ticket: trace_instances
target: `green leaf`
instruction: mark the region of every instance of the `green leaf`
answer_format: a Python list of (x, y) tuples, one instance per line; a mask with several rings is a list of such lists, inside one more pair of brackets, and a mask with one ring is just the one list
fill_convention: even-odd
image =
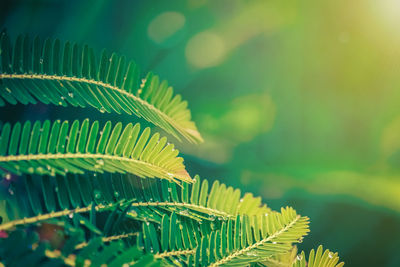
[(19, 103), (26, 104), (36, 104), (36, 99), (45, 104), (52, 104), (65, 107), (69, 105), (82, 107), (91, 106), (102, 112), (111, 112), (131, 114), (141, 117), (163, 129), (177, 138), (183, 137), (192, 142), (197, 143), (203, 141), (191, 117), (186, 101), (182, 100), (180, 95), (173, 96), (173, 91), (166, 81), (161, 82), (158, 76), (151, 74), (146, 76), (143, 86), (139, 86), (140, 80), (138, 67), (133, 61), (126, 63), (125, 58), (114, 53), (110, 56), (103, 50), (99, 62), (97, 62), (92, 49), (87, 46), (72, 45), (68, 42), (62, 43), (58, 40), (47, 39), (43, 43), (38, 37), (31, 43), (27, 36), (19, 36), (12, 48), (7, 34), (3, 33), (0, 37), (0, 60), (2, 68), (0, 70), (0, 105), (4, 106), (6, 102), (13, 104)]
[[(192, 180), (186, 171), (181, 159), (177, 156), (178, 150), (171, 150), (167, 145), (160, 153), (152, 153), (155, 145), (160, 139), (158, 133), (150, 137), (150, 129), (146, 128), (141, 135), (137, 132), (138, 126), (133, 129), (130, 123), (122, 131), (122, 124), (118, 123), (112, 128), (111, 121), (107, 122), (98, 138), (98, 121), (92, 124), (89, 136), (85, 133), (89, 127), (88, 120), (83, 121), (82, 130), (78, 135), (79, 121), (75, 120), (70, 127), (68, 121), (55, 121), (50, 130), (50, 122), (46, 121), (41, 125), (40, 121), (35, 122), (31, 131), (29, 142), (27, 138), (31, 123), (26, 121), (21, 132), (21, 123), (16, 123), (11, 131), (11, 124), (6, 124), (1, 131), (0, 150), (0, 167), (12, 173), (20, 174), (24, 173), (29, 174), (65, 175), (69, 173), (83, 173), (87, 171), (119, 173), (131, 173), (141, 177), (162, 178), (172, 181), (182, 181), (191, 182)], [(135, 143), (130, 141), (139, 135), (139, 140)], [(125, 149), (130, 149), (130, 153), (121, 154)], [(30, 154), (24, 153), (27, 147)], [(85, 154), (84, 147), (88, 147)], [(172, 152), (167, 155), (165, 151)], [(93, 147), (97, 147), (96, 152)]]

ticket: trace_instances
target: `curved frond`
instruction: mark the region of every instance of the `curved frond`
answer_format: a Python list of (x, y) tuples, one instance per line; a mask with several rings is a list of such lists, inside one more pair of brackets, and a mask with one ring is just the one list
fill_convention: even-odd
[[(132, 208), (126, 210), (127, 216), (138, 220), (152, 221), (161, 224), (163, 216), (174, 212), (180, 216), (203, 222), (203, 226), (210, 230), (208, 222), (215, 223), (221, 223), (226, 219), (235, 220), (238, 214), (250, 213), (260, 217), (270, 213), (270, 209), (260, 203), (260, 199), (248, 194), (241, 197), (240, 190), (234, 190), (216, 181), (212, 187), (223, 197), (216, 203), (222, 203), (214, 207), (214, 200), (204, 204), (204, 200), (199, 203), (196, 199), (196, 192), (206, 184), (206, 180), (202, 181), (203, 186), (199, 186), (201, 179), (196, 175), (194, 185), (183, 182), (182, 188), (166, 180), (144, 179), (118, 174), (96, 174), (85, 177), (69, 174), (65, 177), (56, 175), (56, 177), (28, 175), (19, 178), (15, 181), (11, 178), (12, 182), (7, 195), (3, 197), (6, 201), (6, 214), (2, 214), (5, 223), (0, 224), (0, 230), (6, 230), (21, 225), (35, 223), (59, 217), (70, 216), (79, 213), (87, 213), (93, 210), (97, 212), (119, 208), (126, 209), (128, 206)], [(214, 195), (203, 189), (203, 194), (207, 200)], [(230, 196), (232, 192), (237, 192), (234, 197)], [(230, 201), (226, 202), (228, 196)]]
[(254, 217), (255, 223), (251, 224), (251, 218), (245, 215), (238, 216), (234, 224), (230, 221), (218, 231), (209, 237), (203, 237), (201, 246), (200, 255), (196, 255), (203, 265), (216, 266), (238, 266), (254, 262), (259, 262), (265, 259), (278, 254), (288, 252), (292, 247), (292, 243), (298, 242), (309, 232), (308, 223), (308, 218), (297, 215), (295, 211), (291, 208), (281, 208), (281, 213), (273, 212), (263, 217)]
[[(201, 227), (201, 223), (187, 224), (187, 218), (178, 219), (173, 212), (170, 217), (164, 215), (161, 225), (157, 228), (151, 222), (143, 223), (143, 233), (138, 240), (138, 245), (148, 252), (154, 253), (157, 257), (161, 258), (166, 262), (174, 265), (191, 266), (246, 266), (251, 263), (262, 263), (267, 259), (291, 252), (294, 243), (299, 242), (308, 232), (308, 218), (299, 216), (292, 208), (281, 209), (281, 213), (273, 212), (263, 218), (255, 217), (256, 223), (252, 223), (250, 218), (245, 215), (238, 215), (236, 219), (223, 222), (221, 226), (210, 232)], [(285, 266), (290, 267), (291, 263)]]
[(114, 53), (110, 56), (104, 50), (98, 62), (92, 49), (87, 46), (81, 46), (69, 42), (63, 43), (58, 40), (46, 39), (44, 42), (37, 37), (31, 42), (27, 36), (19, 36), (12, 47), (8, 36), (3, 32), (0, 39), (0, 106), (10, 103), (34, 104), (40, 102), (64, 107), (69, 105), (82, 107), (91, 106), (102, 112), (111, 112), (131, 114), (141, 117), (163, 129), (178, 138), (182, 136), (194, 143), (203, 141), (191, 117), (187, 102), (182, 100), (181, 95), (173, 95), (173, 90), (166, 81), (162, 81), (156, 76), (150, 73), (140, 81), (138, 68), (134, 62), (126, 62), (125, 58)]
[(344, 266), (344, 262), (337, 263), (339, 262), (339, 260), (338, 253), (334, 253), (328, 250), (329, 249), (324, 250), (322, 245), (321, 244), (315, 252), (313, 248), (309, 255), (308, 259), (306, 259), (304, 251), (300, 254), (297, 256), (296, 260), (293, 264), (292, 267), (307, 267), (305, 266), (312, 267), (340, 267)]
[(16, 174), (64, 175), (68, 173), (78, 173), (82, 174), (86, 171), (120, 173), (131, 173), (140, 177), (161, 178), (173, 181), (192, 181), (183, 164), (183, 159), (177, 156), (179, 152), (172, 144), (166, 145), (166, 138), (160, 138), (158, 132), (150, 137), (150, 129), (146, 128), (140, 133), (140, 124), (127, 124), (124, 129), (121, 122), (112, 127), (110, 121), (105, 124), (102, 130), (98, 129), (100, 124), (96, 121), (90, 125), (86, 118), (80, 127), (78, 119), (70, 125), (68, 121), (61, 122), (58, 120), (51, 124), (49, 121), (41, 122), (37, 121), (32, 125), (29, 121), (23, 124), (17, 123), (12, 128), (8, 122), (3, 126), (0, 137), (0, 167), (9, 172)]

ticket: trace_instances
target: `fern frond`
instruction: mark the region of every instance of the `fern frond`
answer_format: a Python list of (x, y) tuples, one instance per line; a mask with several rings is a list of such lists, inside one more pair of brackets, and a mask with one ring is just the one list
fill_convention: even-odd
[(128, 124), (124, 129), (121, 122), (112, 127), (109, 120), (99, 133), (99, 124), (96, 120), (90, 127), (88, 119), (85, 119), (80, 127), (77, 119), (69, 126), (69, 121), (56, 121), (52, 124), (47, 120), (43, 124), (37, 120), (33, 125), (29, 121), (23, 124), (16, 123), (11, 130), (11, 126), (8, 122), (3, 126), (0, 137), (0, 167), (9, 172), (20, 175), (25, 173), (56, 176), (56, 174), (65, 175), (70, 172), (83, 174), (85, 170), (97, 172), (105, 172), (131, 173), (141, 177), (162, 178), (174, 181), (178, 180), (188, 182), (192, 181), (183, 164), (183, 159), (177, 156), (179, 152), (172, 144), (166, 145), (166, 138), (159, 138), (158, 132), (150, 138), (150, 129), (146, 128), (140, 134), (140, 124)]
[(9, 237), (0, 239), (0, 258), (3, 264), (7, 266), (66, 266), (99, 266), (103, 264), (112, 267), (119, 267), (125, 264), (132, 266), (161, 266), (161, 261), (155, 259), (153, 255), (145, 254), (135, 246), (126, 248), (121, 241), (115, 241), (105, 244), (101, 238), (97, 238), (91, 239), (85, 247), (77, 249), (77, 242), (83, 239), (83, 233), (78, 229), (69, 233), (69, 237), (61, 249), (56, 249), (52, 248), (46, 243), (40, 242), (37, 234), (33, 232), (27, 232), (20, 230), (12, 232)]
[[(5, 196), (7, 214), (2, 214), (5, 223), (0, 224), (0, 230), (6, 230), (19, 225), (34, 223), (54, 218), (89, 212), (93, 209), (98, 212), (113, 209), (130, 205), (127, 216), (134, 219), (153, 221), (161, 224), (163, 215), (174, 212), (181, 216), (187, 217), (197, 221), (212, 222), (221, 222), (227, 219), (234, 220), (238, 214), (250, 214), (264, 217), (271, 210), (261, 203), (261, 199), (248, 194), (241, 197), (240, 190), (215, 182), (210, 193), (206, 190), (207, 180), (200, 181), (200, 177), (196, 176), (194, 184), (182, 183), (182, 188), (165, 180), (142, 179), (132, 176), (105, 173), (105, 174), (89, 175), (85, 177), (69, 174), (65, 177), (57, 175), (53, 177), (45, 176), (25, 176), (12, 183), (11, 195)], [(199, 191), (203, 192), (199, 202)], [(219, 199), (214, 198), (217, 195)]]
[(294, 243), (298, 242), (305, 235), (309, 232), (308, 223), (308, 218), (297, 215), (293, 208), (281, 208), (281, 213), (273, 212), (267, 216), (261, 217), (255, 217), (256, 223), (251, 224), (249, 217), (245, 215), (237, 217), (234, 225), (228, 221), (226, 226), (209, 237), (203, 237), (201, 245), (200, 255), (196, 255), (203, 265), (216, 266), (236, 266), (246, 264), (253, 262), (259, 262), (269, 257), (289, 251)]
[(328, 250), (329, 249), (324, 250), (322, 245), (320, 245), (315, 253), (314, 249), (312, 249), (309, 255), (308, 260), (306, 259), (304, 251), (302, 251), (302, 253), (297, 256), (296, 260), (291, 267), (340, 267), (344, 266), (344, 262), (337, 263), (339, 262), (339, 260), (338, 253), (334, 253)]
[[(193, 266), (242, 266), (253, 262), (258, 263), (279, 255), (291, 251), (293, 243), (299, 242), (301, 238), (308, 233), (308, 218), (299, 216), (292, 208), (281, 209), (281, 213), (273, 212), (263, 218), (258, 216), (257, 223), (252, 223), (249, 217), (245, 215), (238, 215), (235, 221), (231, 220), (223, 222), (221, 226), (210, 232), (197, 223), (184, 218), (178, 219), (174, 213), (169, 216), (164, 216), (161, 224), (158, 228), (149, 222), (143, 223), (143, 231), (138, 240), (138, 246), (143, 248), (146, 252), (155, 253), (156, 257), (163, 258), (166, 262), (174, 265)], [(285, 266), (290, 267), (291, 263)]]
[(180, 95), (173, 96), (173, 90), (166, 81), (162, 81), (156, 76), (150, 73), (142, 81), (140, 86), (139, 70), (134, 62), (126, 62), (125, 57), (113, 53), (110, 57), (104, 50), (97, 64), (93, 50), (86, 45), (82, 46), (68, 42), (62, 43), (58, 40), (47, 39), (43, 42), (37, 37), (31, 42), (27, 36), (19, 36), (12, 47), (8, 36), (3, 32), (1, 36), (0, 45), (0, 107), (7, 102), (11, 104), (21, 103), (25, 104), (41, 102), (45, 104), (52, 104), (65, 107), (69, 105), (82, 107), (91, 106), (102, 112), (111, 112), (131, 114), (141, 117), (165, 130), (176, 137), (183, 136), (188, 140), (195, 143), (203, 141), (194, 123), (191, 119), (191, 114), (187, 107), (187, 102), (182, 100)]

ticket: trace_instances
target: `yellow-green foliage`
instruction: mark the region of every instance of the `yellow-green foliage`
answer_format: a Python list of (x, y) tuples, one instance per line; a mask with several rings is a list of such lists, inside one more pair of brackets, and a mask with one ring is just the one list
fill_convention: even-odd
[[(192, 179), (186, 170), (178, 151), (156, 130), (150, 135), (150, 127), (142, 130), (139, 123), (108, 122), (101, 126), (96, 120), (90, 124), (88, 120), (70, 122), (58, 120), (51, 122), (44, 117), (42, 121), (9, 123), (2, 124), (0, 138), (0, 173), (4, 182), (11, 184), (1, 203), (1, 215), (3, 219), (0, 229), (5, 237), (0, 239), (0, 260), (5, 266), (49, 265), (92, 266), (156, 266), (167, 265), (190, 266), (306, 266), (304, 252), (296, 256), (295, 246), (309, 231), (309, 219), (296, 213), (292, 207), (282, 208), (279, 212), (270, 210), (259, 198), (216, 181), (210, 187), (208, 181), (196, 176)], [(140, 82), (140, 73), (135, 63), (126, 61), (124, 57), (103, 52), (98, 60), (90, 47), (47, 39), (44, 43), (37, 37), (32, 43), (27, 36), (19, 36), (12, 47), (7, 35), (2, 33), (0, 44), (0, 106), (7, 109), (7, 104), (51, 104), (64, 107), (75, 106), (83, 108), (94, 107), (101, 113), (108, 112), (123, 113), (143, 118), (178, 138), (183, 137), (194, 144), (203, 140), (193, 122), (187, 104), (179, 95), (173, 96), (173, 89), (150, 73)], [(340, 266), (337, 255), (319, 247), (317, 252), (311, 251), (307, 266)]]

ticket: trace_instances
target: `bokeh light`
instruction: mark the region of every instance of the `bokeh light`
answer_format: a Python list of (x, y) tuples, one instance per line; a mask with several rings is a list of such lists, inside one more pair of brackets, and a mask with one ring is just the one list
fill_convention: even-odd
[(149, 38), (158, 44), (162, 44), (170, 39), (179, 31), (184, 27), (186, 21), (185, 16), (181, 13), (173, 11), (164, 12), (154, 18), (150, 23), (147, 30)]
[(211, 31), (205, 31), (195, 35), (195, 36), (191, 38), (187, 44), (185, 52), (186, 57), (190, 65), (197, 68), (206, 68), (215, 66), (222, 62), (224, 58), (226, 51), (226, 46), (223, 39), (215, 33)]

